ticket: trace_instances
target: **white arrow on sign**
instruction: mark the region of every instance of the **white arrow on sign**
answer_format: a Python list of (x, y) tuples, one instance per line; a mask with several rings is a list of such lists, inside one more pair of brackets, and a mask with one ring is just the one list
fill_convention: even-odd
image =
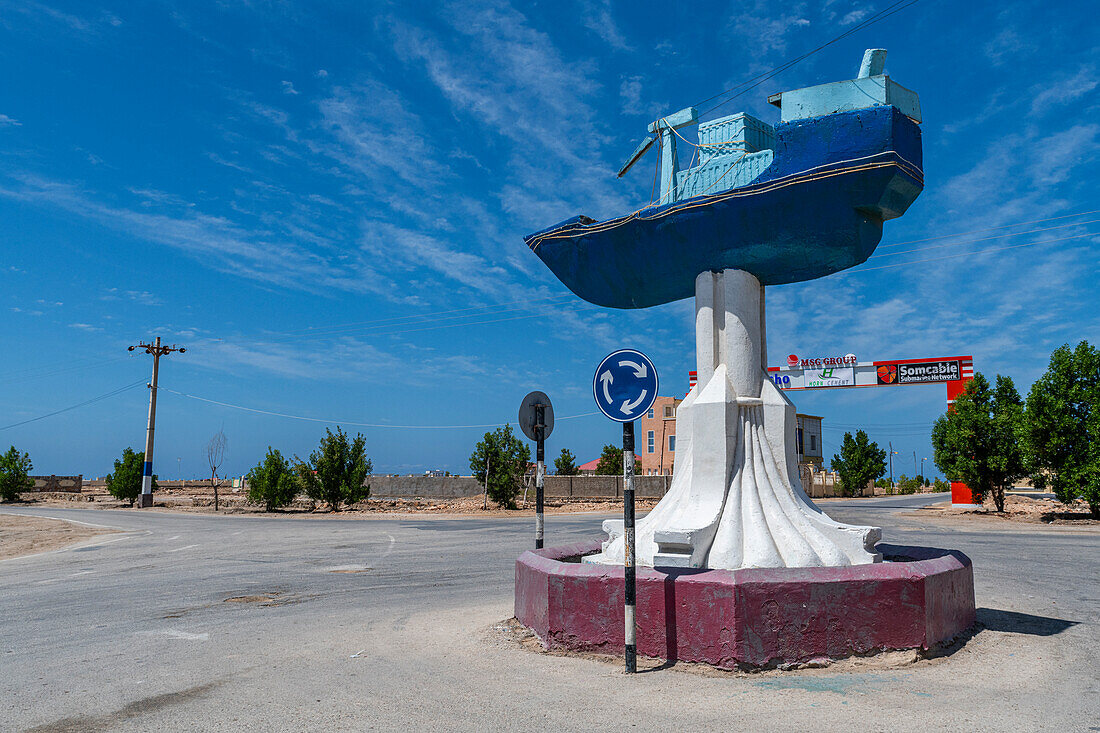
[(632, 414), (635, 408), (643, 402), (647, 394), (647, 390), (643, 389), (637, 399), (633, 401), (626, 401), (625, 399), (621, 408), (624, 414), (628, 415)]
[(609, 405), (613, 402), (609, 390), (609, 386), (613, 381), (613, 376), (609, 371), (605, 370), (600, 376), (599, 378), (602, 383), (605, 400)]
[(635, 376), (640, 379), (643, 379), (647, 377), (647, 369), (645, 365), (628, 360), (623, 360), (618, 363), (620, 367), (628, 366), (635, 370)]

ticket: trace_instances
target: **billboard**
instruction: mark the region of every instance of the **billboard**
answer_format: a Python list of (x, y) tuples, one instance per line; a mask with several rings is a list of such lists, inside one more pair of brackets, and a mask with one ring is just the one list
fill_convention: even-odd
[(944, 360), (919, 363), (902, 363), (897, 365), (897, 384), (931, 383), (957, 381), (961, 379), (961, 371), (959, 361), (955, 360)]
[(855, 371), (853, 367), (830, 367), (804, 370), (805, 374), (805, 386), (809, 388), (832, 387), (846, 387), (855, 386)]

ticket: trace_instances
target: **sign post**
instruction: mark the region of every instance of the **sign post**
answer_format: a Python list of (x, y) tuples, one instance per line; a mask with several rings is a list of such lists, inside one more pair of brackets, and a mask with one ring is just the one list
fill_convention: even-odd
[(636, 621), (635, 507), (634, 472), (635, 468), (634, 419), (646, 413), (655, 400), (659, 384), (656, 370), (651, 361), (643, 353), (630, 349), (622, 349), (606, 357), (597, 368), (593, 380), (593, 395), (599, 409), (609, 418), (623, 424), (624, 532), (624, 590), (625, 668), (627, 673), (637, 672)]
[(535, 549), (542, 549), (544, 545), (544, 488), (545, 464), (544, 441), (552, 432), (554, 421), (552, 404), (547, 396), (538, 390), (528, 394), (521, 403), (519, 414), (519, 425), (526, 436), (536, 442), (536, 514)]

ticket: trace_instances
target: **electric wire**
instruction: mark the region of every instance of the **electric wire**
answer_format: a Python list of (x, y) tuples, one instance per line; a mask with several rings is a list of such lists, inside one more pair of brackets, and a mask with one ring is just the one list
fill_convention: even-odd
[(890, 264), (867, 268), (856, 268), (837, 274), (858, 274), (878, 270), (919, 264), (962, 257), (972, 257), (1007, 250), (1048, 244), (1063, 241), (1100, 236), (1100, 233), (1088, 233), (1077, 235), (1008, 246), (974, 251), (943, 256)]
[(119, 394), (146, 383), (146, 380), (142, 379), (99, 396), (84, 401), (74, 405), (32, 418), (0, 427), (0, 430), (5, 430), (37, 421), (92, 404)]
[(1076, 222), (1050, 227), (1003, 234), (958, 242), (952, 242), (933, 245), (895, 252), (890, 252), (874, 255), (869, 259), (879, 259), (917, 252), (946, 247), (962, 246), (990, 240), (1045, 232), (1072, 227), (1084, 226), (1088, 224), (1100, 222), (1100, 218), (1081, 222)]
[[(519, 425), (516, 421), (474, 425), (399, 425), (379, 423), (368, 423), (312, 417), (259, 409), (225, 402), (186, 393), (160, 386), (161, 390), (187, 398), (213, 404), (224, 407), (254, 413), (305, 421), (357, 427), (384, 429), (415, 429), (438, 430), (461, 429), (483, 429), (500, 427), (504, 425)], [(555, 417), (555, 421), (583, 418), (601, 414), (596, 411), (566, 416)]]
[(1026, 225), (1044, 223), (1052, 221), (1100, 213), (1100, 209), (1053, 217), (1013, 223), (999, 226), (941, 235), (919, 239), (910, 240), (884, 245), (879, 245), (878, 249), (888, 248), (924, 242), (957, 237)]
[[(352, 329), (377, 325), (410, 325), (403, 323), (392, 323), (411, 319), (426, 319), (442, 315), (472, 311), (487, 310), (509, 306), (524, 305), (557, 300), (570, 297), (571, 293), (559, 293), (559, 294), (536, 299), (530, 298), (502, 303), (439, 311), (414, 314), (409, 315), (340, 324), (332, 324), (325, 326), (312, 326), (301, 329), (271, 333), (275, 336), (308, 336), (318, 333), (337, 332), (343, 329)], [(485, 314), (479, 313), (468, 313), (469, 318)]]

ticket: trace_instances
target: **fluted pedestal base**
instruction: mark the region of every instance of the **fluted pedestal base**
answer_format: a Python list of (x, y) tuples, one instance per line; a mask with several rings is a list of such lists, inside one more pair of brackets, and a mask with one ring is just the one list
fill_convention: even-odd
[[(795, 445), (795, 407), (765, 375), (764, 348), (763, 288), (754, 276), (739, 270), (701, 273), (696, 282), (696, 308), (698, 383), (677, 410), (677, 452), (672, 483), (664, 499), (636, 526), (636, 563), (648, 566), (723, 569), (782, 567), (825, 567), (863, 564), (882, 560), (874, 548), (881, 536), (881, 529), (837, 523), (819, 510), (805, 494), (798, 479)], [(601, 553), (584, 558), (586, 562), (621, 564), (625, 558), (621, 522), (604, 522), (609, 537)]]

